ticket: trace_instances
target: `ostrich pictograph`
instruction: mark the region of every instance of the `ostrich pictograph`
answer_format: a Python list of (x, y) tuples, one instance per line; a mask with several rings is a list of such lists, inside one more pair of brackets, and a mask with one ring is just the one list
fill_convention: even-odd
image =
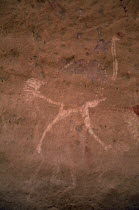
[[(41, 94), (40, 89), (41, 86), (46, 84), (48, 82), (44, 82), (33, 78), (27, 80), (23, 89), (26, 101), (32, 101), (36, 99), (34, 98), (39, 98), (45, 100), (47, 103), (58, 106), (59, 108), (58, 114), (56, 116), (52, 122), (50, 123), (49, 124), (43, 132), (36, 149), (38, 153), (41, 153), (42, 149), (43, 142), (48, 132), (53, 128), (55, 124), (64, 119), (68, 117), (72, 114), (74, 113), (78, 113), (81, 114), (82, 117), (84, 122), (84, 125), (88, 131), (99, 144), (106, 150), (110, 149), (112, 147), (109, 145), (107, 145), (96, 135), (91, 126), (91, 122), (89, 114), (89, 110), (90, 108), (94, 108), (100, 104), (100, 103), (105, 101), (106, 99), (105, 97), (103, 98), (90, 101), (88, 101), (84, 104), (83, 105), (73, 109), (70, 109), (66, 110), (65, 108), (65, 104), (61, 102), (57, 102)], [(118, 64), (116, 52), (116, 41), (120, 40), (117, 37), (113, 36), (112, 38), (111, 51), (113, 59), (113, 72), (112, 79), (114, 82), (117, 78), (118, 70)]]
[[(24, 99), (28, 102), (32, 102), (36, 99), (41, 99), (45, 101), (48, 103), (56, 106), (59, 107), (58, 114), (57, 114), (52, 122), (50, 122), (43, 132), (39, 141), (37, 145), (36, 150), (41, 156), (42, 154), (42, 148), (44, 140), (47, 135), (48, 132), (53, 129), (54, 126), (59, 122), (71, 116), (72, 114), (77, 113), (81, 115), (86, 129), (89, 133), (100, 146), (106, 151), (112, 148), (112, 146), (111, 145), (107, 145), (97, 136), (92, 128), (91, 123), (91, 121), (89, 113), (89, 109), (97, 107), (99, 104), (106, 101), (106, 97), (102, 97), (102, 98), (89, 101), (87, 101), (82, 105), (76, 108), (65, 109), (67, 108), (63, 102), (57, 102), (43, 95), (40, 90), (41, 86), (45, 85), (48, 83), (34, 78), (29, 78), (25, 83), (23, 90)], [(116, 52), (116, 43), (119, 39), (115, 36), (112, 37), (111, 46), (111, 52), (113, 60), (113, 70), (111, 79), (113, 82), (116, 81), (118, 72), (118, 64)], [(32, 194), (33, 190), (34, 183), (33, 180), (35, 180), (37, 175), (39, 172), (44, 160), (43, 155), (42, 159), (30, 181), (31, 187), (31, 189), (28, 198), (30, 201), (30, 195)], [(64, 193), (70, 189), (74, 189), (76, 185), (76, 180), (74, 168), (72, 168), (74, 167), (70, 168), (70, 172), (72, 181), (72, 185), (66, 188), (67, 189), (62, 192)], [(51, 180), (54, 180), (57, 176), (59, 172), (60, 168), (58, 163), (55, 167), (55, 174), (52, 175)]]

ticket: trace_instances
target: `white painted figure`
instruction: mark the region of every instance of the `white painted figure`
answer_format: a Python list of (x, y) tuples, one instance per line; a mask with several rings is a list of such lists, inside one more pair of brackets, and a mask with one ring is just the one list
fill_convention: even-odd
[[(30, 101), (36, 99), (34, 98), (38, 98), (42, 99), (51, 104), (59, 106), (59, 111), (55, 118), (54, 119), (46, 128), (43, 133), (36, 149), (37, 149), (38, 153), (41, 153), (42, 147), (43, 142), (46, 135), (53, 127), (54, 125), (65, 118), (69, 117), (72, 113), (79, 113), (82, 115), (84, 122), (84, 124), (88, 131), (101, 146), (106, 150), (107, 150), (112, 147), (110, 145), (106, 145), (103, 141), (98, 138), (91, 127), (91, 125), (89, 113), (89, 108), (93, 108), (97, 106), (102, 102), (106, 100), (106, 98), (103, 98), (86, 102), (85, 104), (77, 108), (73, 109), (67, 109), (69, 110), (64, 109), (64, 106), (66, 106), (62, 103), (56, 102), (48, 98), (41, 94), (40, 89), (41, 86), (47, 83), (36, 79), (32, 78), (28, 80), (27, 80), (24, 88), (25, 98), (26, 96), (26, 101)], [(114, 82), (117, 78), (118, 68), (118, 64), (116, 52), (116, 41), (120, 40), (117, 37), (113, 36), (112, 40), (111, 51), (113, 59), (113, 72), (112, 79)]]
[[(89, 109), (97, 107), (100, 103), (104, 102), (106, 99), (105, 97), (103, 98), (85, 102), (83, 105), (73, 109), (65, 109), (65, 104), (61, 102), (57, 102), (41, 94), (40, 89), (41, 86), (46, 84), (48, 82), (44, 82), (33, 78), (26, 80), (26, 82), (23, 90), (26, 102), (27, 101), (32, 101), (36, 99), (37, 98), (39, 98), (46, 101), (47, 103), (58, 106), (59, 108), (58, 114), (57, 114), (52, 122), (47, 126), (43, 132), (36, 149), (39, 154), (40, 154), (42, 150), (43, 142), (48, 132), (52, 129), (53, 129), (54, 125), (59, 122), (75, 113), (79, 113), (82, 117), (84, 122), (84, 125), (90, 134), (91, 135), (92, 135), (96, 142), (98, 142), (102, 147), (105, 150), (112, 148), (111, 145), (106, 145), (95, 133), (92, 128), (91, 123), (89, 112)], [(114, 81), (117, 79), (118, 69), (118, 64), (116, 52), (116, 43), (119, 39), (118, 38), (114, 36), (112, 39), (111, 51), (113, 59), (113, 68), (112, 81)], [(75, 180), (74, 173), (75, 172), (71, 171), (71, 176), (73, 181), (72, 186), (75, 187)], [(33, 179), (36, 177), (41, 166), (39, 164), (39, 166), (36, 170), (36, 171), (35, 175)]]

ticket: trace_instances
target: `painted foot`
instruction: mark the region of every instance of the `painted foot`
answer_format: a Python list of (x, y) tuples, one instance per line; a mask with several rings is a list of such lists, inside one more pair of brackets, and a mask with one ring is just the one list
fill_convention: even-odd
[(39, 144), (36, 149), (39, 154), (41, 153), (41, 146)]

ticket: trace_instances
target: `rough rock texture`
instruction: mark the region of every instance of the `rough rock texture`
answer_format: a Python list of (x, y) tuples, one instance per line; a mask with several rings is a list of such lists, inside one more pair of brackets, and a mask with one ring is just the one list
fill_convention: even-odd
[(58, 210), (71, 210), (75, 209), (84, 210), (102, 209), (109, 210), (139, 210), (139, 60), (138, 56), (139, 48), (139, 0), (133, 0), (12, 0), (0, 0), (0, 209), (10, 210), (19, 209), (37, 210), (41, 209)]

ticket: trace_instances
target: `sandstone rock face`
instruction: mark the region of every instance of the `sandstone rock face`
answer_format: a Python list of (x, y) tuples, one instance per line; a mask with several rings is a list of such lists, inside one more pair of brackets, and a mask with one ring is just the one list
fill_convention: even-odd
[(10, 210), (19, 209), (40, 210), (44, 209), (55, 210), (67, 210), (71, 209), (88, 210), (98, 209), (113, 210), (139, 210), (139, 70), (138, 52), (139, 48), (138, 36), (139, 30), (138, 26), (139, 22), (139, 0), (119, 0), (115, 1), (107, 0), (14, 0), (0, 0), (0, 146), (0, 209)]

